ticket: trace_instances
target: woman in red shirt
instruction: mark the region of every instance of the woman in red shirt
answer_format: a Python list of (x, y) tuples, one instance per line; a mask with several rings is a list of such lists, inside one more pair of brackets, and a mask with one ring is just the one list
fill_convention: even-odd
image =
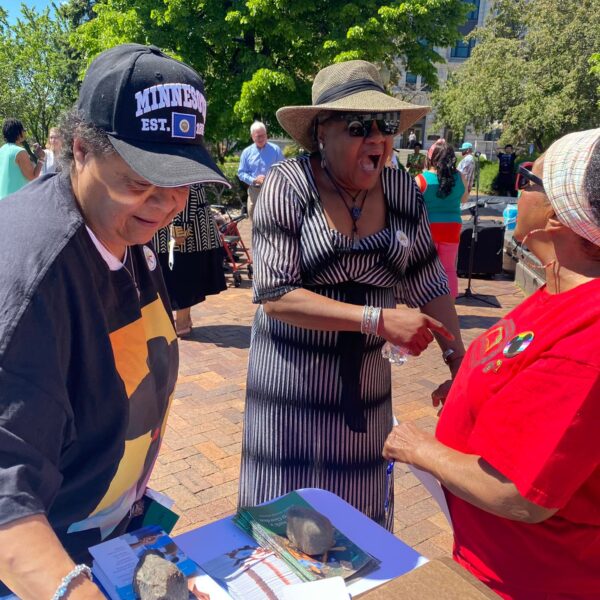
[(383, 453), (386, 458), (412, 464), (435, 475), (444, 487), (454, 527), (454, 558), (504, 598), (517, 600), (600, 599), (600, 337), (600, 129), (569, 134), (553, 144), (529, 171), (522, 169), (522, 192), (515, 238), (524, 241), (545, 267), (547, 283), (471, 344), (445, 404), (435, 437), (407, 423), (396, 426), (386, 441)]

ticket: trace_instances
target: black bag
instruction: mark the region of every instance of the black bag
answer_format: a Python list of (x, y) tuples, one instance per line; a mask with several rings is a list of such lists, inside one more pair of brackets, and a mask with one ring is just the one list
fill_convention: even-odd
[[(503, 260), (504, 226), (500, 221), (478, 221), (477, 243), (475, 249), (472, 273), (478, 275), (492, 275), (501, 273)], [(462, 228), (459, 247), (457, 269), (459, 276), (464, 277), (468, 276), (469, 256), (473, 233), (473, 221), (464, 222)]]

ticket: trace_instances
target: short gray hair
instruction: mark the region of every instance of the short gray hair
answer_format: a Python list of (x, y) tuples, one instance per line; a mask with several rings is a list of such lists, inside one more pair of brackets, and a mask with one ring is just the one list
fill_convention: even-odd
[(74, 161), (73, 148), (73, 142), (75, 138), (79, 138), (83, 143), (88, 151), (97, 156), (109, 156), (116, 153), (106, 133), (84, 118), (81, 112), (76, 109), (64, 113), (60, 121), (58, 129), (63, 139), (63, 143), (59, 158), (59, 161), (64, 171), (70, 171)]
[(267, 131), (265, 124), (259, 121), (254, 121), (250, 127), (250, 131), (251, 135), (258, 131), (262, 130)]

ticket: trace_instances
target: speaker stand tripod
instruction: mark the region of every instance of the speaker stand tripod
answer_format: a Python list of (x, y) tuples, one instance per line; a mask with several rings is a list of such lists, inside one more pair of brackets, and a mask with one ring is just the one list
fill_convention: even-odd
[(473, 273), (475, 251), (476, 249), (478, 237), (479, 209), (479, 189), (480, 167), (480, 155), (476, 152), (475, 169), (475, 175), (476, 191), (475, 206), (470, 210), (473, 217), (473, 225), (471, 241), (469, 250), (468, 271), (468, 282), (465, 291), (457, 296), (457, 300), (463, 298), (466, 300), (470, 299), (495, 307), (500, 308), (500, 304), (495, 300), (491, 300), (489, 296), (482, 295), (474, 293), (471, 286)]

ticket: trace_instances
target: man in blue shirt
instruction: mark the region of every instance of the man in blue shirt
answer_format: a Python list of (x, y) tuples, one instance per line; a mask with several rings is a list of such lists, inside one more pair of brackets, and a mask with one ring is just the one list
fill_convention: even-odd
[(252, 219), (254, 207), (259, 194), (260, 188), (270, 167), (275, 163), (284, 160), (284, 156), (280, 148), (276, 144), (268, 142), (266, 127), (262, 122), (255, 121), (250, 128), (251, 137), (254, 143), (243, 150), (240, 158), (240, 162), (238, 170), (238, 176), (240, 180), (248, 185), (248, 217)]

